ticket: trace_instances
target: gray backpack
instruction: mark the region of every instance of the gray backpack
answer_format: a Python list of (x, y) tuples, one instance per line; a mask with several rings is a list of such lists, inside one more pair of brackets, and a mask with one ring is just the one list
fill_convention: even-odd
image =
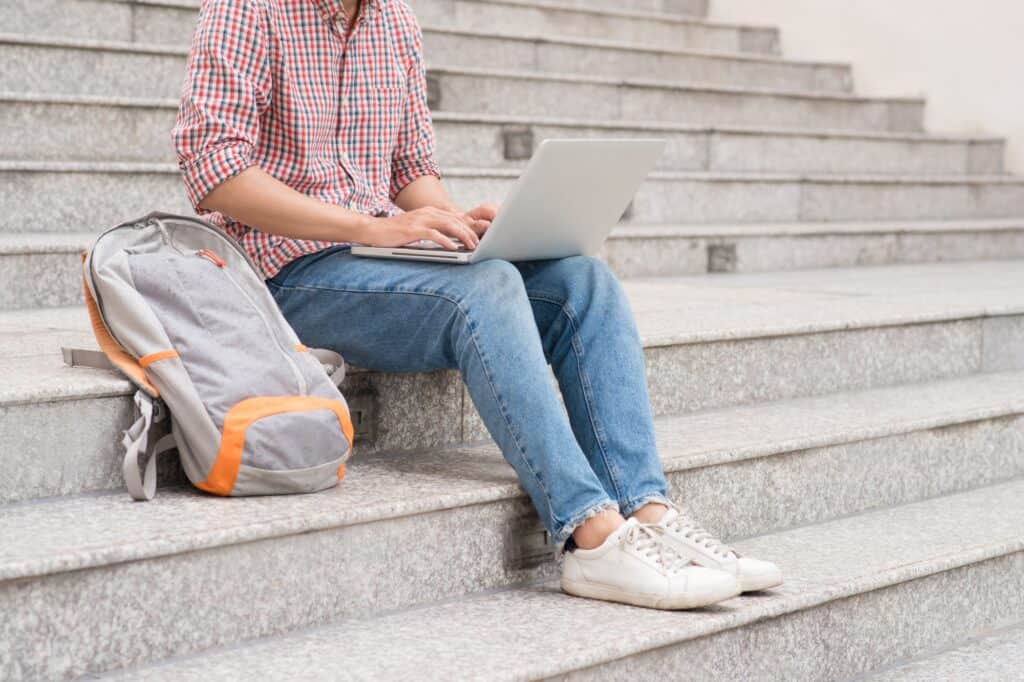
[[(239, 245), (212, 225), (195, 218), (153, 212), (143, 218), (115, 226), (100, 235), (86, 255), (84, 265), (85, 294), (95, 336), (109, 363), (123, 372), (138, 388), (134, 398), (140, 416), (125, 434), (124, 480), (134, 499), (152, 499), (156, 486), (156, 458), (160, 453), (176, 447), (186, 476), (200, 489), (218, 495), (256, 495), (312, 492), (332, 487), (343, 477), (354, 436), (347, 404), (338, 389), (345, 365), (336, 353), (306, 349), (282, 315), (252, 261)], [(85, 360), (66, 349), (65, 356), (71, 364), (92, 364)]]

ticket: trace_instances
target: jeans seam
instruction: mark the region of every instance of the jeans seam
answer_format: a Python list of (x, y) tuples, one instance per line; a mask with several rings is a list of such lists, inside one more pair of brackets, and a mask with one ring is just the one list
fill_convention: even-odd
[(565, 315), (573, 331), (571, 345), (577, 361), (577, 373), (583, 389), (584, 402), (586, 406), (587, 412), (604, 465), (609, 474), (614, 489), (614, 495), (617, 500), (622, 496), (622, 488), (615, 468), (611, 466), (603, 436), (603, 430), (597, 422), (593, 405), (592, 386), (586, 373), (583, 368), (582, 358), (583, 352), (579, 344), (579, 328), (574, 312), (568, 302), (538, 294), (528, 294), (528, 299), (535, 300), (558, 306), (561, 313)]
[(475, 327), (468, 313), (463, 307), (460, 301), (436, 291), (422, 291), (399, 289), (372, 289), (300, 285), (275, 285), (282, 289), (321, 291), (330, 291), (352, 293), (387, 294), (398, 293), (432, 297), (447, 301), (452, 304), (464, 320), (469, 330), (474, 349), (484, 369), (484, 374), (488, 385), (498, 405), (507, 429), (520, 454), (544, 495), (549, 514), (554, 520), (552, 500), (546, 486), (534, 467), (513, 428), (504, 403), (493, 381), (487, 362), (478, 342)]

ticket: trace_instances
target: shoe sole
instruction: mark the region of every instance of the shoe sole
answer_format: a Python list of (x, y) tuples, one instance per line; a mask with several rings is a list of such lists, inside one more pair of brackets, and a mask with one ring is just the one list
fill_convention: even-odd
[(563, 591), (574, 596), (662, 610), (688, 610), (712, 605), (737, 596), (741, 593), (738, 584), (735, 589), (723, 590), (706, 594), (669, 599), (645, 593), (635, 593), (604, 585), (585, 582), (577, 582), (563, 578), (560, 583)]
[(784, 581), (781, 575), (777, 576), (770, 576), (759, 580), (755, 579), (739, 580), (742, 593), (764, 591), (781, 585)]

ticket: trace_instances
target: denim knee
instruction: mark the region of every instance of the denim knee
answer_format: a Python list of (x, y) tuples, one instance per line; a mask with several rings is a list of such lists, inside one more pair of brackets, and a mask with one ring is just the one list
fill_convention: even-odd
[(528, 302), (524, 281), (518, 269), (508, 261), (493, 259), (470, 265), (471, 284), (463, 294), (460, 303), (467, 309), (472, 310), (476, 309), (489, 312), (494, 310), (511, 306), (527, 306)]

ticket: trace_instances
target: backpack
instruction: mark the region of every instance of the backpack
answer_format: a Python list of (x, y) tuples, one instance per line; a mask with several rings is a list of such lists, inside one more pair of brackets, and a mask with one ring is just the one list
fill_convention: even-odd
[[(94, 335), (108, 361), (138, 387), (134, 397), (138, 418), (124, 434), (124, 480), (132, 498), (149, 501), (155, 495), (157, 455), (176, 447), (186, 476), (197, 487), (211, 494), (239, 496), (313, 492), (333, 487), (343, 477), (354, 437), (347, 403), (338, 389), (345, 365), (337, 353), (304, 347), (284, 318), (249, 255), (218, 228), (200, 219), (155, 212), (104, 231), (84, 256), (84, 292)], [(64, 349), (70, 364), (97, 364), (83, 359), (82, 353)]]

